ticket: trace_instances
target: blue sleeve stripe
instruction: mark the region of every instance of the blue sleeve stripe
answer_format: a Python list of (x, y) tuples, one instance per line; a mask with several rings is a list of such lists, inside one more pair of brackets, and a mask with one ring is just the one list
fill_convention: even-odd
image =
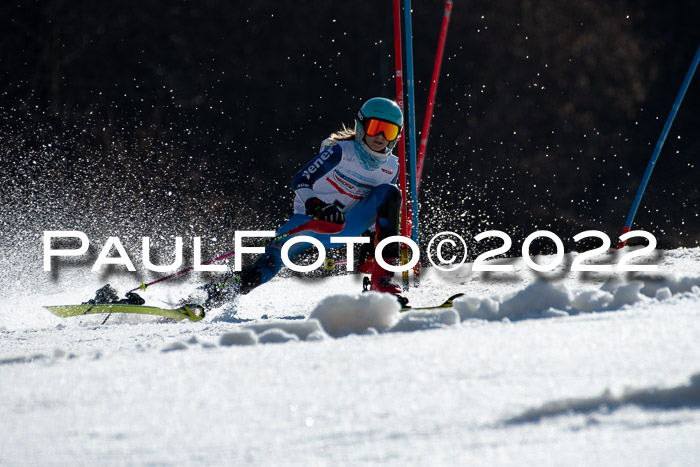
[(342, 148), (338, 145), (334, 145), (327, 148), (299, 170), (292, 182), (292, 189), (296, 190), (300, 188), (312, 188), (313, 184), (329, 172), (342, 161)]

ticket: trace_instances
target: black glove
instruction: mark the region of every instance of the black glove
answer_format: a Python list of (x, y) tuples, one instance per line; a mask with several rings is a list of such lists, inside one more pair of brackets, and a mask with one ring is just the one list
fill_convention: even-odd
[(335, 205), (326, 203), (318, 198), (314, 197), (308, 199), (305, 203), (306, 214), (318, 219), (335, 223), (342, 224), (345, 222), (343, 213)]

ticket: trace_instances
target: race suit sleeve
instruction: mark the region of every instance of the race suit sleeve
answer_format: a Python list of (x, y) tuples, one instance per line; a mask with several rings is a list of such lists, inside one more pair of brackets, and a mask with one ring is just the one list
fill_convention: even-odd
[(330, 172), (335, 167), (341, 162), (342, 156), (342, 149), (339, 144), (328, 147), (300, 169), (292, 181), (292, 188), (304, 201), (312, 196), (314, 183)]

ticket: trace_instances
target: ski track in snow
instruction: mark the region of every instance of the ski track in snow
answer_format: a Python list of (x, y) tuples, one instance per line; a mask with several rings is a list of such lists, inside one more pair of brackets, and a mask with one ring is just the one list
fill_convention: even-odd
[[(317, 280), (279, 277), (196, 323), (174, 323), (150, 316), (112, 315), (103, 326), (104, 315), (58, 319), (41, 306), (83, 302), (92, 296), (105, 279), (75, 270), (54, 281), (38, 273), (38, 294), (11, 289), (0, 315), (0, 391), (6, 396), (0, 404), (0, 465), (23, 463), (221, 463), (282, 464), (385, 463), (397, 465), (433, 463), (518, 464), (605, 463), (609, 465), (637, 465), (641, 462), (683, 464), (700, 459), (700, 282), (700, 248), (671, 250), (659, 256), (659, 273), (577, 274), (560, 270), (540, 276), (514, 260), (515, 272), (476, 275), (468, 264), (451, 274), (425, 269), (421, 287), (407, 293), (413, 306), (438, 304), (454, 293), (464, 292), (451, 309), (402, 312), (393, 297), (360, 292), (359, 276), (335, 276)], [(144, 296), (148, 304), (165, 305), (192, 291), (196, 281), (154, 285)], [(176, 443), (176, 426), (207, 435)], [(110, 282), (123, 294), (135, 279), (121, 276)]]
[(632, 404), (643, 408), (654, 409), (700, 408), (700, 373), (696, 373), (690, 379), (690, 384), (667, 388), (660, 388), (656, 387), (641, 389), (626, 389), (618, 393), (608, 390), (599, 396), (588, 398), (575, 398), (549, 402), (541, 406), (526, 411), (520, 415), (508, 419), (508, 423), (536, 422), (546, 417), (558, 416), (573, 413), (588, 413), (600, 410), (614, 410), (623, 406)]

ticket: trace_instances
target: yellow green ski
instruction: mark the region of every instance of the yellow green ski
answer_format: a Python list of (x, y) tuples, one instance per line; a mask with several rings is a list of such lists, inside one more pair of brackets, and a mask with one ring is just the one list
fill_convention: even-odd
[(195, 305), (189, 305), (173, 309), (142, 305), (122, 304), (82, 304), (80, 305), (71, 305), (49, 306), (43, 307), (50, 311), (55, 315), (61, 317), (69, 317), (94, 314), (125, 313), (153, 315), (169, 318), (179, 321), (186, 319), (193, 321), (199, 321), (204, 318), (205, 314), (204, 310), (201, 306)]

